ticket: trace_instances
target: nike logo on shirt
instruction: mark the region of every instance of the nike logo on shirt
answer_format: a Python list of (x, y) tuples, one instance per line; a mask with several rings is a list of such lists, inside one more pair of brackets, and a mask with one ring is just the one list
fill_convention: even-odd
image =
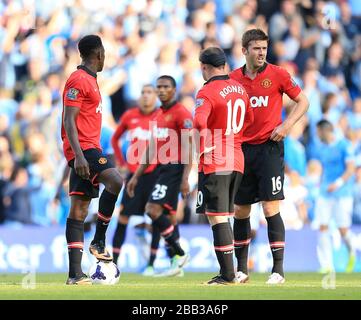
[(278, 194), (281, 190), (277, 190), (279, 191), (274, 192), (276, 191), (272, 191), (272, 195), (274, 195)]

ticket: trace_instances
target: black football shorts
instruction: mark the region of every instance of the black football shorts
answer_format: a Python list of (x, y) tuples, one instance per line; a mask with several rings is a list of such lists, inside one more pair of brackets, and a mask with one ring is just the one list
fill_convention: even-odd
[(99, 195), (99, 184), (97, 180), (98, 175), (103, 171), (110, 168), (114, 168), (114, 165), (110, 159), (99, 150), (94, 148), (95, 149), (88, 149), (83, 152), (85, 159), (89, 162), (90, 175), (90, 179), (88, 180), (83, 179), (75, 173), (74, 164), (74, 159), (70, 160), (68, 164), (71, 168), (69, 186), (69, 196), (78, 195), (87, 196), (91, 198), (97, 198)]
[[(129, 197), (125, 187), (122, 198), (121, 202), (122, 208), (120, 214), (126, 216), (139, 215), (143, 215), (145, 211), (145, 207), (151, 193), (154, 185), (157, 178), (157, 169), (149, 173), (146, 173), (139, 177), (138, 182), (135, 189), (133, 198)], [(128, 174), (127, 181), (131, 180), (132, 174)]]
[(163, 164), (157, 166), (157, 178), (154, 185), (148, 200), (148, 202), (153, 203), (159, 204), (171, 214), (176, 214), (179, 193), (180, 191), (180, 187), (184, 170), (184, 164)]
[(201, 214), (205, 214), (209, 216), (234, 216), (234, 201), (235, 193), (237, 190), (242, 179), (242, 173), (234, 171), (231, 172), (204, 174), (203, 172), (199, 172), (198, 177), (198, 189), (197, 198), (196, 213)]
[(269, 140), (264, 143), (256, 145), (243, 143), (242, 148), (244, 154), (245, 164), (244, 175), (235, 197), (235, 204), (240, 205), (247, 205), (262, 201), (284, 200), (283, 188), (284, 180), (284, 141), (277, 142)]

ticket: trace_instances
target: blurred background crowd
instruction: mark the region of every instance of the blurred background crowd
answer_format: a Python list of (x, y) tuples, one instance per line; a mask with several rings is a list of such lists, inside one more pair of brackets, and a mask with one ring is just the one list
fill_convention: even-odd
[[(106, 52), (105, 66), (98, 79), (103, 101), (104, 126), (102, 144), (107, 153), (111, 154), (110, 138), (119, 118), (125, 110), (136, 105), (143, 84), (153, 83), (160, 74), (170, 74), (177, 80), (179, 100), (191, 110), (195, 104), (195, 93), (204, 84), (199, 68), (198, 56), (201, 49), (210, 45), (220, 45), (226, 52), (230, 69), (238, 68), (245, 63), (240, 41), (243, 32), (252, 27), (263, 28), (270, 36), (268, 60), (287, 69), (309, 98), (310, 106), (308, 113), (292, 130), (285, 143), (286, 165), (285, 199), (282, 212), (287, 229), (299, 229), (312, 222), (314, 202), (317, 196), (322, 168), (319, 163), (310, 160), (309, 154), (317, 122), (324, 118), (334, 123), (337, 136), (349, 139), (354, 146), (357, 168), (354, 180), (354, 207), (353, 220), (355, 224), (361, 224), (361, 2), (357, 0), (282, 0), (104, 0), (100, 1), (70, 0), (57, 1), (45, 0), (0, 0), (0, 224), (61, 225), (65, 223), (69, 202), (66, 183), (61, 184), (65, 164), (60, 136), (62, 104), (62, 91), (67, 78), (80, 62), (77, 43), (82, 36), (92, 33), (101, 35)], [(179, 220), (185, 223), (200, 223), (194, 212), (194, 191), (188, 203), (179, 205)], [(293, 104), (285, 98), (285, 115)]]

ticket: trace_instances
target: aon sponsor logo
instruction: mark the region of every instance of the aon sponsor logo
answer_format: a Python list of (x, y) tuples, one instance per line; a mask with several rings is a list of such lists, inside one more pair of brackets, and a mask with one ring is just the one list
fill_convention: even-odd
[(153, 133), (156, 138), (163, 139), (167, 138), (169, 135), (168, 128), (161, 128), (155, 127), (153, 131)]
[(258, 96), (252, 96), (250, 99), (251, 108), (252, 106), (253, 108), (260, 107), (267, 107), (268, 105), (269, 100), (269, 96), (262, 96), (256, 97)]
[(132, 139), (145, 140), (147, 141), (150, 140), (151, 136), (151, 132), (148, 130), (143, 129), (139, 127), (138, 127), (132, 131), (131, 135)]

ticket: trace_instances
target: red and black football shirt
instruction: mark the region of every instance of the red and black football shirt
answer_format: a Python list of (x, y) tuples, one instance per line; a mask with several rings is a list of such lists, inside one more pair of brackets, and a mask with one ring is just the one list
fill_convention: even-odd
[(168, 108), (160, 107), (153, 130), (153, 138), (154, 138), (157, 150), (157, 164), (177, 163), (181, 163), (186, 160), (181, 157), (186, 155), (182, 153), (182, 136), (189, 136), (193, 125), (193, 121), (192, 116), (188, 109), (180, 103), (174, 101), (174, 104)]
[[(117, 162), (121, 165), (127, 164), (128, 170), (134, 174), (142, 159), (142, 156), (147, 147), (151, 137), (152, 131), (152, 123), (159, 114), (159, 109), (154, 110), (151, 114), (143, 114), (137, 106), (125, 112), (120, 119), (118, 126), (112, 138), (112, 144)], [(128, 136), (127, 138), (130, 142), (127, 152), (127, 160), (123, 159), (122, 153), (118, 145), (119, 139), (125, 132)], [(146, 169), (145, 173), (152, 172), (157, 165), (152, 164)]]
[(301, 91), (300, 87), (297, 85), (286, 70), (276, 65), (266, 63), (259, 71), (257, 75), (254, 79), (250, 79), (246, 74), (245, 70), (245, 66), (235, 70), (229, 74), (230, 78), (240, 82), (246, 90), (250, 100), (250, 104), (254, 112), (254, 123), (244, 133), (246, 141), (251, 144), (261, 144), (269, 139), (273, 130), (282, 123), (282, 97), (285, 92), (291, 99), (295, 99)]
[[(81, 149), (84, 150), (95, 148), (101, 150), (100, 142), (100, 138), (102, 118), (102, 112), (101, 97), (96, 78), (96, 74), (84, 66), (78, 66), (78, 70), (72, 73), (66, 82), (63, 94), (63, 115), (64, 113), (64, 108), (71, 107), (75, 107), (81, 109), (76, 120), (76, 125), (78, 132), (79, 141)], [(67, 161), (72, 160), (75, 156), (70, 144), (64, 128), (64, 124), (62, 122), (61, 135), (63, 142), (63, 150)]]
[(194, 130), (198, 131), (200, 135), (200, 143), (198, 153), (201, 155), (200, 160), (199, 171), (203, 171), (206, 174), (223, 171), (237, 171), (243, 173), (244, 169), (244, 159), (241, 146), (244, 132), (253, 123), (253, 114), (249, 104), (248, 96), (244, 88), (237, 81), (230, 79), (228, 75), (214, 77), (207, 81), (201, 90), (197, 94), (196, 106), (194, 120)]

